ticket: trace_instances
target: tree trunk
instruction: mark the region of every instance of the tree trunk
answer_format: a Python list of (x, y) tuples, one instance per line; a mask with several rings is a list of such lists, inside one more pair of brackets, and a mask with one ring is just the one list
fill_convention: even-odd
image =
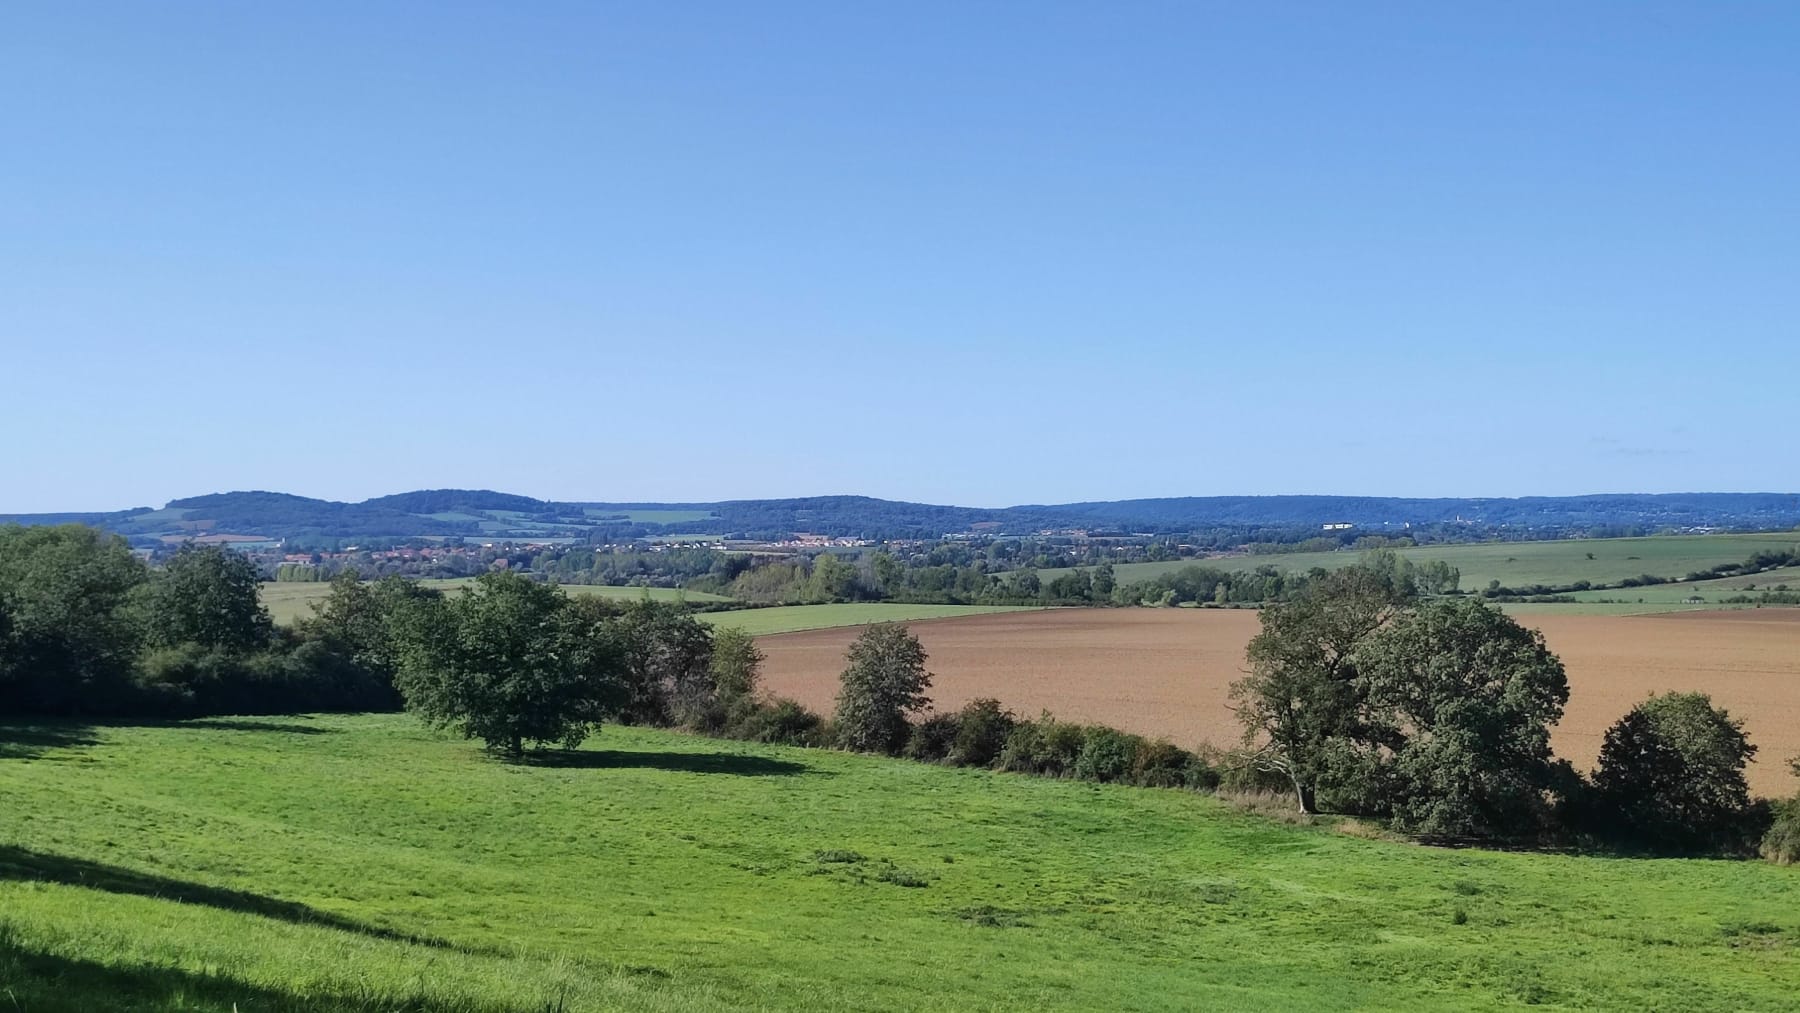
[(1300, 813), (1304, 815), (1314, 815), (1316, 808), (1316, 801), (1313, 786), (1303, 783), (1297, 775), (1290, 773), (1290, 778), (1294, 785)]

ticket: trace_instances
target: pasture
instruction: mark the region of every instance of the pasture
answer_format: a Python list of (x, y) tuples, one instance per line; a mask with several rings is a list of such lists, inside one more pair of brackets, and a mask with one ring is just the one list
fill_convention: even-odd
[(1800, 978), (1800, 870), (1750, 862), (1614, 859), (1424, 848), (1266, 820), (1192, 793), (1045, 780), (834, 753), (718, 742), (656, 731), (610, 728), (581, 751), (538, 765), (504, 765), (399, 715), (200, 721), (152, 727), (5, 726), (0, 739), (0, 992), (20, 1011), (583, 1010), (1230, 1009), (1503, 1009), (1532, 1004), (1603, 1009), (1788, 1010)]
[[(1260, 627), (1256, 611), (1195, 609), (1071, 609), (916, 624), (935, 679), (931, 695), (938, 708), (955, 709), (973, 698), (990, 697), (1027, 716), (1046, 709), (1066, 719), (1104, 723), (1192, 748), (1202, 743), (1235, 746), (1242, 729), (1228, 706), (1227, 688), (1245, 669), (1245, 647)], [(1771, 796), (1791, 796), (1800, 785), (1787, 771), (1786, 759), (1800, 754), (1800, 609), (1754, 609), (1639, 616), (1574, 615), (1548, 606), (1520, 615), (1520, 622), (1539, 629), (1567, 666), (1572, 697), (1552, 740), (1557, 753), (1586, 770), (1596, 759), (1606, 728), (1649, 693), (1701, 689), (1747, 722), (1747, 732), (1762, 751), (1747, 773), (1753, 790)], [(766, 684), (771, 690), (823, 711), (831, 707), (854, 629), (813, 631), (763, 639)]]
[[(1676, 579), (1721, 563), (1742, 561), (1757, 551), (1800, 549), (1799, 531), (1748, 535), (1680, 535), (1611, 539), (1575, 539), (1529, 542), (1496, 542), (1425, 546), (1396, 550), (1416, 564), (1440, 559), (1460, 568), (1462, 589), (1479, 590), (1495, 579), (1508, 588), (1536, 584), (1556, 586), (1579, 582), (1610, 583), (1645, 574)], [(1269, 564), (1283, 571), (1302, 571), (1317, 567), (1332, 569), (1354, 564), (1363, 553), (1344, 550), (1333, 552), (1227, 556), (1202, 559), (1116, 565), (1115, 576), (1121, 582), (1139, 581), (1188, 566), (1202, 565), (1235, 573)], [(1040, 578), (1047, 581), (1068, 570), (1040, 570)], [(1612, 592), (1614, 596), (1638, 597), (1639, 588)]]
[[(312, 605), (329, 596), (330, 584), (325, 582), (267, 582), (262, 585), (261, 598), (275, 621), (286, 624), (313, 614)], [(697, 602), (721, 602), (731, 600), (719, 595), (668, 588), (597, 585), (563, 585), (567, 593), (596, 595), (621, 600), (635, 600), (645, 597), (660, 601), (685, 600)], [(451, 592), (469, 584), (469, 579), (428, 579), (418, 582), (423, 586)]]
[(866, 602), (785, 606), (703, 613), (696, 617), (716, 627), (735, 627), (756, 636), (762, 636), (808, 630), (863, 626), (883, 622), (907, 622), (1035, 611), (1043, 610), (1034, 606), (948, 605)]

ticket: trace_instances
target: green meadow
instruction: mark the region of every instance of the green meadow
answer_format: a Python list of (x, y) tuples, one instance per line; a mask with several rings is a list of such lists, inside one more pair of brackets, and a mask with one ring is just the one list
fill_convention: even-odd
[(706, 613), (696, 617), (717, 627), (736, 627), (757, 636), (807, 630), (851, 626), (883, 622), (904, 622), (995, 613), (1037, 610), (1035, 606), (950, 605), (865, 602), (786, 606)]
[[(1498, 542), (1423, 546), (1397, 550), (1416, 564), (1440, 559), (1460, 568), (1462, 589), (1479, 590), (1495, 579), (1510, 587), (1538, 584), (1557, 586), (1585, 580), (1606, 584), (1645, 574), (1676, 579), (1724, 562), (1740, 562), (1757, 551), (1800, 549), (1800, 531), (1765, 534), (1664, 536), (1611, 539), (1576, 539), (1530, 542)], [(1142, 580), (1188, 566), (1201, 565), (1234, 572), (1270, 565), (1282, 570), (1333, 569), (1352, 564), (1362, 553), (1345, 550), (1333, 552), (1230, 556), (1191, 560), (1116, 565), (1115, 578), (1122, 582)], [(1039, 575), (1046, 582), (1067, 570), (1043, 570)], [(1640, 589), (1628, 589), (1634, 599)]]
[[(699, 614), (698, 618), (713, 625), (738, 627), (758, 636), (770, 634), (889, 621), (910, 621), (1019, 610), (1030, 607), (883, 603), (879, 602), (784, 606)], [(312, 606), (330, 594), (328, 582), (270, 582), (262, 585), (262, 600), (276, 622), (287, 623), (312, 615)], [(564, 585), (564, 590), (573, 595), (597, 595), (618, 600), (635, 600), (646, 597), (660, 601), (684, 600), (703, 603), (717, 603), (731, 600), (720, 595), (676, 589), (626, 586)], [(468, 579), (422, 580), (421, 585), (452, 592), (470, 583)]]
[(1037, 779), (820, 751), (720, 742), (649, 730), (608, 728), (581, 750), (538, 765), (507, 765), (399, 715), (209, 720), (149, 727), (3, 726), (0, 738), (0, 1006), (23, 1011), (546, 1010), (1303, 1009), (1791, 1009), (1800, 980), (1800, 870), (1752, 862), (1615, 859), (1429, 848), (1355, 836), (1329, 826), (1291, 826), (1194, 793)]
[[(276, 622), (287, 623), (312, 615), (312, 605), (328, 596), (330, 588), (327, 582), (267, 582), (262, 585), (262, 600)], [(723, 602), (731, 599), (713, 594), (684, 591), (680, 589), (625, 586), (583, 585), (564, 585), (568, 593), (595, 595), (622, 600), (635, 600), (646, 597), (656, 600), (684, 600), (698, 602)], [(469, 579), (430, 579), (420, 581), (420, 585), (447, 591), (453, 591), (469, 584)]]

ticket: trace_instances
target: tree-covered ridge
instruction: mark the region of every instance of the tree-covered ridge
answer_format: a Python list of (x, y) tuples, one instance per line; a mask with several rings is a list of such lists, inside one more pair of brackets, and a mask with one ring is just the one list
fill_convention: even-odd
[(1014, 534), (1066, 529), (1113, 533), (1200, 534), (1238, 543), (1329, 525), (1351, 525), (1360, 530), (1447, 525), (1551, 533), (1646, 533), (1669, 528), (1768, 528), (1800, 525), (1800, 495), (1771, 493), (1701, 493), (1519, 498), (1515, 499), (1306, 496), (1194, 497), (984, 508), (902, 502), (857, 495), (689, 503), (555, 502), (487, 490), (411, 491), (350, 504), (267, 491), (219, 493), (174, 500), (161, 510), (141, 508), (113, 513), (0, 515), (0, 521), (30, 524), (84, 522), (132, 537), (221, 532), (277, 538), (300, 537), (534, 536), (629, 538), (657, 534), (708, 534), (750, 539), (781, 539), (800, 531), (831, 537), (915, 539), (970, 532)]

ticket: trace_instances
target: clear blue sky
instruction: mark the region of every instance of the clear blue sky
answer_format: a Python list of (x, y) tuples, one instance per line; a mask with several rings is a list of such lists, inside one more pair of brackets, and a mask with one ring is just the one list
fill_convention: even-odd
[(118, 508), (211, 491), (260, 487), (346, 500), (420, 487), (488, 487), (557, 499), (674, 500), (850, 493), (972, 505), (1238, 493), (1481, 495), (1800, 488), (1800, 3), (478, 4), (11, 3), (0, 9), (0, 381), (0, 511)]

